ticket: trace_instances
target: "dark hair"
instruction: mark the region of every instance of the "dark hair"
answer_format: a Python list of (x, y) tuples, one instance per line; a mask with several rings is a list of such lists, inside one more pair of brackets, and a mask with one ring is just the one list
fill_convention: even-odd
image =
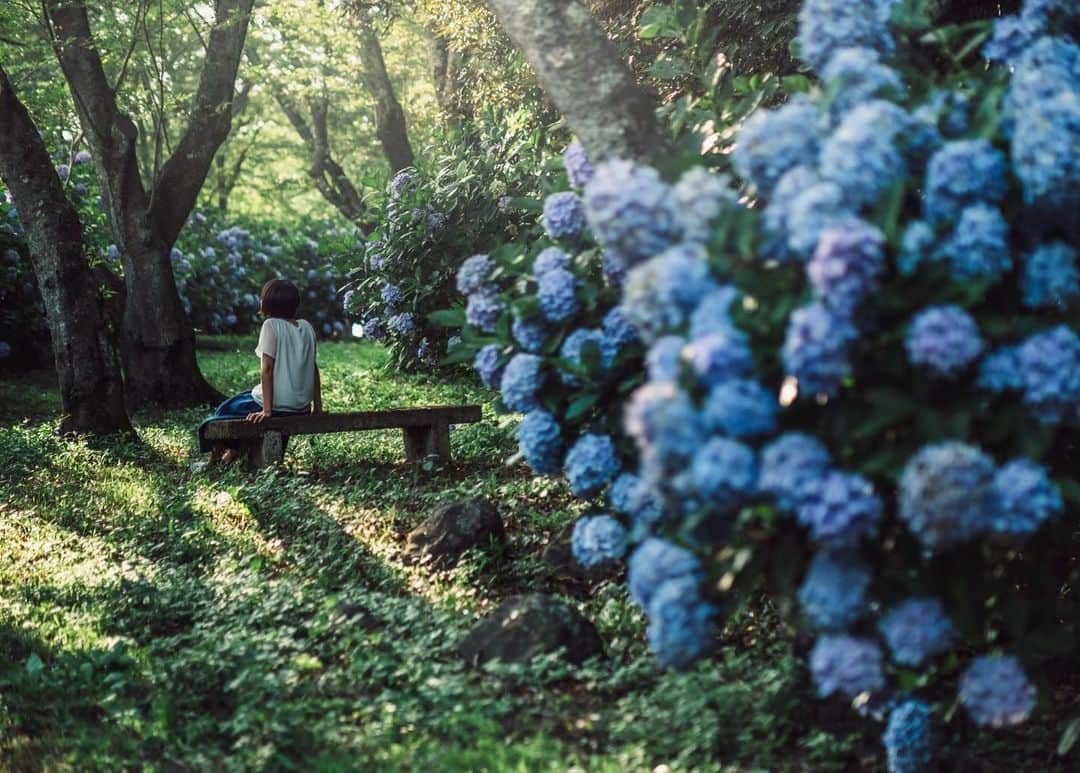
[(300, 294), (298, 288), (289, 281), (278, 279), (271, 279), (264, 284), (261, 291), (261, 311), (268, 317), (275, 317), (287, 319), (294, 319), (300, 300)]

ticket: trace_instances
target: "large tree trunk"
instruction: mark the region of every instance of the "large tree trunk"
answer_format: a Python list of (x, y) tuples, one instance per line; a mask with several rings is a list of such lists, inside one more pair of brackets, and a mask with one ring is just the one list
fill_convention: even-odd
[(104, 304), (84, 254), (83, 230), (77, 214), (67, 199), (36, 126), (14, 92), (5, 71), (0, 66), (0, 173), (13, 197), (26, 230), (32, 260), (45, 309), (59, 382), (63, 415), (60, 426), (61, 434), (104, 434), (133, 431), (126, 412), (119, 362), (103, 310)]
[(204, 64), (187, 128), (176, 148), (157, 173), (154, 188), (148, 193), (137, 166), (137, 127), (117, 106), (116, 95), (106, 78), (82, 0), (49, 0), (47, 5), (60, 65), (71, 90), (83, 129), (92, 148), (111, 229), (122, 256), (126, 289), (123, 331), (123, 348), (128, 404), (133, 408), (149, 402), (168, 407), (213, 403), (222, 396), (203, 379), (196, 362), (194, 332), (183, 308), (176, 288), (169, 253), (198, 196), (216, 152), (231, 130), (231, 101), (253, 0), (216, 0), (215, 24), (209, 36)]
[(667, 150), (667, 143), (656, 118), (654, 100), (636, 83), (632, 72), (583, 4), (575, 0), (488, 0), (489, 4), (506, 32), (534, 70), (544, 91), (562, 114), (591, 157), (600, 160), (617, 157), (648, 161), (661, 158)]
[(422, 28), (422, 33), (425, 43), (427, 57), (437, 100), (444, 119), (453, 122), (470, 120), (471, 112), (465, 103), (462, 86), (463, 55), (448, 44), (448, 42), (425, 24)]
[(385, 65), (380, 42), (373, 28), (364, 21), (359, 26), (361, 71), (366, 87), (376, 101), (376, 132), (392, 171), (396, 172), (414, 164), (414, 155), (408, 138), (405, 114), (397, 97)]

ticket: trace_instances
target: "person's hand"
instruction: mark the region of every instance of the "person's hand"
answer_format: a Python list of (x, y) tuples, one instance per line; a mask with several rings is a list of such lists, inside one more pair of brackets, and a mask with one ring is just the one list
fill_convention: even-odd
[(264, 409), (260, 411), (248, 414), (246, 418), (247, 421), (257, 423), (271, 417), (272, 413), (268, 410)]

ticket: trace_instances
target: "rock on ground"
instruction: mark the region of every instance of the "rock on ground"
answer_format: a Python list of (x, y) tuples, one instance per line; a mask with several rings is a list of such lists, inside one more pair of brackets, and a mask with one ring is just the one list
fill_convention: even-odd
[(495, 659), (509, 663), (525, 663), (537, 656), (563, 649), (565, 658), (573, 664), (579, 664), (593, 656), (603, 654), (603, 643), (593, 623), (572, 607), (554, 598), (540, 594), (511, 596), (470, 632), (460, 646), (460, 653), (470, 664), (481, 664)]
[(496, 507), (488, 501), (480, 498), (469, 498), (438, 507), (421, 525), (409, 533), (405, 550), (405, 560), (413, 562), (429, 562), (439, 566), (446, 567), (454, 565), (466, 551), (472, 548), (486, 548), (494, 542), (504, 544), (506, 539), (504, 524)]

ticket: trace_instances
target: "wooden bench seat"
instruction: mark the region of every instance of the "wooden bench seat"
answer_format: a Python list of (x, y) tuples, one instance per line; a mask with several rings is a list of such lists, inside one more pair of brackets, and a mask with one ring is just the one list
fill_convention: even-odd
[(273, 417), (257, 423), (240, 420), (217, 421), (207, 425), (204, 436), (211, 440), (236, 440), (246, 450), (249, 469), (259, 469), (282, 461), (288, 437), (293, 436), (382, 429), (402, 428), (407, 459), (413, 463), (433, 456), (439, 461), (450, 461), (449, 425), (480, 422), (482, 409), (477, 405), (434, 407), (343, 413), (330, 413)]

